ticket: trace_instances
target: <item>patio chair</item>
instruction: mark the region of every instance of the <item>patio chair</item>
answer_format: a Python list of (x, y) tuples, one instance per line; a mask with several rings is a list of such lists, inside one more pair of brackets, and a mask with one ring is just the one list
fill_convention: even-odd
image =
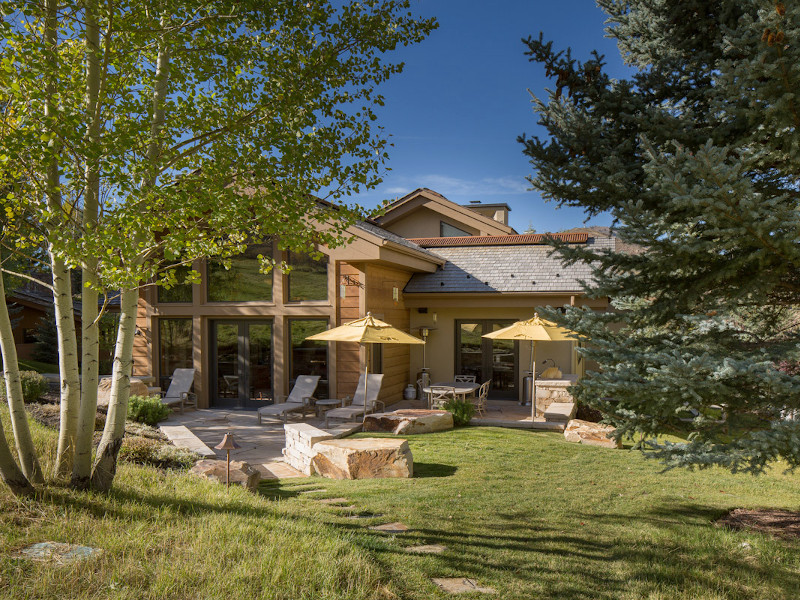
[(280, 402), (272, 405), (259, 408), (257, 412), (259, 424), (262, 424), (262, 417), (281, 417), (284, 423), (287, 422), (288, 414), (300, 412), (303, 417), (307, 410), (314, 412), (313, 400), (315, 402), (314, 394), (321, 376), (300, 376), (296, 380), (291, 392), (288, 396), (278, 396), (284, 400)]
[(447, 401), (455, 399), (456, 395), (455, 388), (446, 386), (430, 386), (429, 403), (429, 408), (434, 409), (441, 409)]
[(461, 383), (476, 383), (476, 375), (455, 375), (454, 382)]
[(422, 389), (425, 387), (425, 381), (421, 378), (416, 381), (418, 394), (418, 399), (425, 402), (428, 406), (427, 400), (427, 396), (426, 392)]
[(364, 396), (364, 377), (363, 373), (360, 377), (350, 406), (330, 410), (325, 413), (325, 427), (329, 428), (329, 420), (334, 419), (348, 421), (364, 416), (365, 412), (368, 414), (375, 412), (376, 406), (380, 405), (382, 411), (385, 407), (384, 403), (377, 400), (381, 388), (384, 374), (372, 374), (368, 375), (367, 397)]
[(483, 416), (483, 415), (486, 410), (486, 404), (487, 402), (489, 389), (491, 384), (491, 379), (481, 384), (481, 385), (476, 396), (473, 401), (475, 408), (476, 412), (479, 416)]
[(195, 368), (176, 368), (173, 373), (169, 387), (166, 392), (161, 391), (161, 402), (170, 407), (178, 405), (182, 414), (186, 406), (191, 406), (197, 409), (197, 399), (196, 395), (190, 391), (193, 385), (195, 373)]

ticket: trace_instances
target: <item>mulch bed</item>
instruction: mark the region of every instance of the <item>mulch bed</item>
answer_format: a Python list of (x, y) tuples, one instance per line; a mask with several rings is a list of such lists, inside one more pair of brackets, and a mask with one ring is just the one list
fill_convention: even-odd
[(732, 529), (754, 531), (767, 534), (786, 539), (800, 539), (800, 512), (795, 512), (777, 509), (734, 509), (715, 523), (719, 526), (728, 527)]

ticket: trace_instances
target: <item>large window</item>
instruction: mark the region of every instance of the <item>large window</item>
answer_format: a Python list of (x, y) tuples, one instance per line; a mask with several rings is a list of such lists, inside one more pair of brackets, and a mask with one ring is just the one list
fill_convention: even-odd
[(293, 383), (296, 378), (303, 375), (320, 375), (320, 380), (316, 394), (316, 398), (327, 398), (329, 393), (328, 382), (328, 343), (324, 341), (312, 341), (304, 338), (326, 330), (328, 321), (320, 319), (290, 319), (289, 325), (291, 345), (290, 378)]
[(162, 318), (158, 320), (160, 382), (161, 388), (167, 390), (173, 371), (177, 368), (189, 368), (193, 367), (192, 352), (193, 343), (192, 330), (192, 318)]
[(261, 265), (259, 255), (266, 257), (272, 257), (272, 243), (250, 244), (244, 253), (232, 258), (230, 269), (225, 269), (221, 262), (213, 259), (208, 260), (207, 275), (207, 297), (209, 302), (272, 301), (273, 272), (265, 274), (260, 271)]
[(323, 301), (328, 299), (328, 288), (327, 257), (323, 256), (319, 261), (305, 254), (289, 252), (288, 262), (292, 269), (287, 276), (287, 301), (295, 302), (319, 300)]
[[(158, 286), (158, 303), (191, 303), (193, 299), (193, 284), (187, 283), (180, 283), (168, 289), (162, 286)], [(172, 268), (175, 270), (175, 277), (178, 282), (183, 282), (191, 270), (191, 265), (179, 265)]]
[(443, 237), (458, 237), (471, 236), (471, 234), (459, 228), (442, 221), (440, 223), (440, 235)]

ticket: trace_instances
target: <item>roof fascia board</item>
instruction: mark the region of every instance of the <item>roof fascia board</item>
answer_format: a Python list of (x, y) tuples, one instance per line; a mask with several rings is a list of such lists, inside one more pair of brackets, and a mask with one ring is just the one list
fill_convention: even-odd
[(410, 195), (407, 199), (390, 208), (382, 216), (375, 218), (380, 225), (388, 225), (409, 213), (415, 208), (432, 203), (443, 208), (452, 214), (443, 211), (432, 209), (444, 215), (453, 218), (453, 214), (467, 220), (466, 224), (473, 226), (468, 220), (475, 221), (484, 225), (483, 229), (493, 228), (499, 231), (499, 235), (506, 235), (513, 234), (514, 230), (510, 227), (463, 206), (449, 200), (441, 196), (432, 194), (424, 190), (419, 190)]

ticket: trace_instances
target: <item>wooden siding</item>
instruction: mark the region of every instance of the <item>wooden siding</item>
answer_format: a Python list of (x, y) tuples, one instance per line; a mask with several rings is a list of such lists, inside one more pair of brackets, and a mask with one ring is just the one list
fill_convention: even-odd
[[(366, 307), (375, 317), (387, 322), (399, 329), (414, 335), (416, 332), (409, 332), (409, 312), (404, 303), (402, 291), (411, 275), (407, 272), (380, 265), (366, 265)], [(411, 352), (422, 352), (407, 345), (384, 344), (383, 349), (383, 367), (384, 379), (379, 399), (389, 405), (403, 399), (403, 391), (409, 382), (409, 368)], [(395, 288), (397, 296), (395, 301)]]
[[(338, 262), (337, 316), (336, 325), (357, 319), (363, 315), (362, 308), (363, 287), (365, 279), (363, 271), (354, 265)], [(335, 344), (336, 360), (337, 392), (339, 397), (348, 396), (352, 397), (357, 386), (360, 370), (362, 352), (359, 344), (339, 342)], [(344, 290), (344, 298), (341, 294), (342, 289)]]

